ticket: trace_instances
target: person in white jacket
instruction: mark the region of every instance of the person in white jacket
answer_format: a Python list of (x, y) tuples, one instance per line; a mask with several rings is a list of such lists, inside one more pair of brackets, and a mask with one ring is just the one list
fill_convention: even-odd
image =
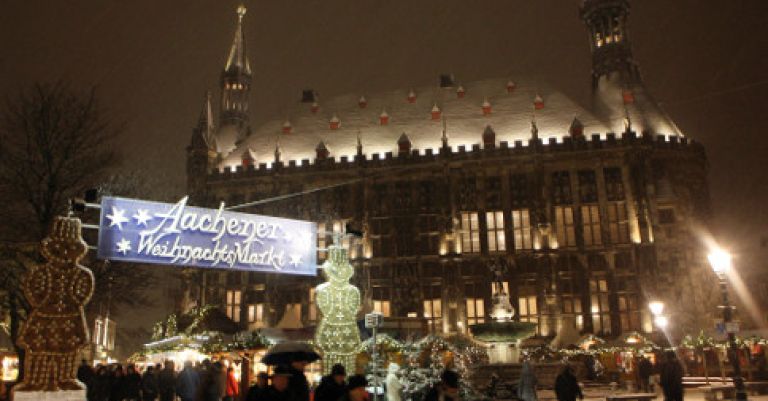
[(401, 401), (401, 393), (403, 385), (397, 375), (400, 369), (398, 364), (393, 362), (388, 365), (388, 371), (385, 382), (386, 388), (387, 401)]

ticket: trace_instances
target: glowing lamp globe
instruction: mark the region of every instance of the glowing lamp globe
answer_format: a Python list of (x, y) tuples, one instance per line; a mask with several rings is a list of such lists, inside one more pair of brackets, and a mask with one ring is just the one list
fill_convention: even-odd
[(662, 314), (664, 309), (664, 303), (659, 301), (653, 301), (648, 304), (651, 313), (655, 316), (657, 316)]
[(655, 325), (659, 328), (661, 329), (665, 329), (668, 325), (668, 318), (665, 316), (656, 316), (654, 320)]
[(708, 255), (708, 259), (711, 266), (714, 272), (719, 275), (723, 275), (729, 271), (731, 267), (731, 261), (732, 257), (729, 253), (721, 249), (716, 249)]

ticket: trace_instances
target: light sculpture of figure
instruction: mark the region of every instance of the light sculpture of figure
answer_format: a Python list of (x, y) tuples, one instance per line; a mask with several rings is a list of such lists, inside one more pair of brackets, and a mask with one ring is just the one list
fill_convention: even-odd
[(387, 401), (401, 401), (401, 393), (403, 385), (397, 375), (400, 369), (397, 363), (391, 362), (388, 367), (388, 372), (385, 380)]
[(24, 294), (31, 307), (31, 312), (17, 342), (26, 352), (23, 382), (15, 387), (16, 398), (20, 400), (20, 393), (27, 392), (70, 390), (82, 390), (83, 386), (76, 378), (76, 359), (79, 352), (89, 344), (89, 334), (85, 322), (84, 307), (91, 297), (94, 286), (94, 279), (90, 270), (78, 263), (87, 253), (87, 245), (81, 237), (81, 223), (78, 218), (56, 217), (50, 235), (41, 242), (41, 251), (47, 262), (33, 267), (22, 283)]
[(347, 251), (340, 243), (340, 236), (336, 235), (334, 244), (328, 248), (328, 258), (322, 266), (327, 282), (321, 284), (316, 287), (317, 304), (322, 315), (315, 337), (316, 343), (323, 352), (323, 362), (324, 370), (327, 374), (333, 365), (338, 363), (344, 365), (348, 372), (356, 372), (356, 358), (361, 349), (361, 343), (356, 316), (361, 304), (361, 297), (358, 288), (348, 282), (354, 273), (354, 267), (349, 263)]

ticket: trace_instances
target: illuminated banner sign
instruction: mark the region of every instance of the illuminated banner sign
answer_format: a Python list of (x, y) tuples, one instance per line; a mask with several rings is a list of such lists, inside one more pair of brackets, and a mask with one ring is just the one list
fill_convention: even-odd
[(267, 272), (303, 275), (316, 275), (316, 224), (311, 222), (225, 211), (223, 204), (218, 210), (187, 206), (188, 196), (173, 204), (113, 197), (102, 198), (98, 253), (99, 258), (119, 261)]

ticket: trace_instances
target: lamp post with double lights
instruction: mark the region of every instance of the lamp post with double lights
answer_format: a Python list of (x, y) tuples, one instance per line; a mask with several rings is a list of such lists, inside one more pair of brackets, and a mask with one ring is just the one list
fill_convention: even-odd
[(738, 347), (736, 343), (735, 334), (736, 329), (732, 324), (732, 312), (733, 308), (730, 304), (728, 293), (726, 278), (726, 274), (732, 268), (731, 255), (727, 252), (718, 248), (708, 255), (709, 262), (713, 270), (718, 277), (720, 290), (722, 299), (723, 319), (727, 335), (729, 347), (729, 360), (731, 361), (733, 369), (733, 380), (736, 392), (736, 400), (741, 401), (747, 401), (747, 396), (739, 362), (738, 351)]

